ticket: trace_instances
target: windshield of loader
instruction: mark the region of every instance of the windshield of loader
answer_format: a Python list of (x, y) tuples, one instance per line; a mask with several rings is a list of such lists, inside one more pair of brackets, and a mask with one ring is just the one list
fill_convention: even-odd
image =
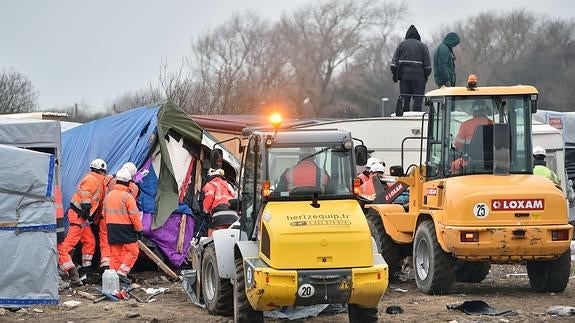
[(271, 147), (268, 151), (268, 176), (271, 186), (271, 193), (270, 198), (281, 199), (297, 196), (310, 196), (317, 192), (319, 198), (326, 198), (346, 196), (352, 195), (353, 175), (352, 159), (353, 155), (351, 150), (342, 149), (341, 143), (331, 145), (312, 146), (302, 147)]
[[(430, 153), (428, 157), (428, 177), (432, 178), (478, 174), (493, 174), (494, 160), (494, 128), (499, 124), (508, 126), (509, 132), (509, 160), (504, 160), (505, 163), (509, 162), (509, 172), (514, 173), (532, 173), (531, 140), (531, 103), (529, 95), (514, 95), (512, 96), (461, 96), (447, 97), (444, 104), (434, 104), (436, 112), (431, 123), (432, 130), (430, 136), (434, 139), (430, 145)], [(443, 125), (443, 120), (449, 120), (448, 124)], [(502, 161), (496, 159), (495, 164)]]

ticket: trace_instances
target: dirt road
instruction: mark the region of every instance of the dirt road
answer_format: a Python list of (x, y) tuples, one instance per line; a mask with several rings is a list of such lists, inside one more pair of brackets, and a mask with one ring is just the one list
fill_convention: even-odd
[[(575, 316), (567, 317), (557, 317), (545, 315), (546, 308), (554, 305), (575, 306), (575, 279), (571, 280), (565, 292), (556, 294), (536, 293), (530, 290), (525, 268), (521, 266), (499, 266), (495, 265), (483, 283), (477, 284), (456, 284), (452, 294), (444, 296), (431, 296), (423, 294), (416, 289), (415, 282), (411, 280), (391, 285), (379, 304), (380, 322), (538, 322), (542, 321), (563, 322), (575, 322)], [(193, 306), (179, 283), (165, 282), (152, 285), (141, 283), (142, 287), (169, 288), (167, 292), (154, 297), (155, 301), (151, 303), (138, 303), (134, 299), (118, 302), (104, 301), (96, 304), (68, 289), (61, 294), (61, 303), (71, 300), (82, 302), (75, 308), (59, 306), (29, 308), (15, 312), (0, 310), (0, 321), (77, 322), (129, 321), (148, 322), (232, 322), (232, 318), (211, 316), (204, 310)], [(483, 300), (499, 311), (513, 310), (514, 316), (477, 316), (467, 315), (459, 311), (446, 309), (446, 304), (459, 303), (468, 300)], [(347, 313), (334, 315), (323, 315), (293, 322), (347, 322)], [(386, 314), (386, 308), (393, 305), (399, 306), (405, 311), (401, 314), (392, 315)], [(138, 293), (143, 298), (148, 296), (140, 289)], [(277, 322), (280, 320), (269, 319), (268, 322)], [(89, 291), (94, 286), (82, 288)], [(149, 277), (151, 273), (144, 273)], [(152, 273), (156, 276), (161, 273)]]

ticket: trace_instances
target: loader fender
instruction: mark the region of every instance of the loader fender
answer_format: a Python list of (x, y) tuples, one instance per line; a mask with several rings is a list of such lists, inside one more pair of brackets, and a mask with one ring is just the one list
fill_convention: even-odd
[[(258, 245), (256, 241), (237, 241), (235, 249), (236, 251), (235, 255), (235, 259), (242, 259), (248, 257), (258, 257), (259, 255)], [(232, 255), (232, 260), (234, 259), (234, 255)]]
[(239, 235), (240, 231), (237, 229), (222, 229), (218, 230), (215, 230), (212, 235), (216, 254), (218, 271), (221, 279), (232, 279), (235, 274), (234, 251), (234, 246), (239, 239)]

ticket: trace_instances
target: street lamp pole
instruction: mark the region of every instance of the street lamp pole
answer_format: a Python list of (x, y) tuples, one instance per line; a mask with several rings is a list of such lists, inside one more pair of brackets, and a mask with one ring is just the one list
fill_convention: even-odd
[(386, 103), (389, 99), (388, 97), (384, 97), (382, 98), (381, 99), (381, 115), (382, 117), (385, 116), (385, 101)]

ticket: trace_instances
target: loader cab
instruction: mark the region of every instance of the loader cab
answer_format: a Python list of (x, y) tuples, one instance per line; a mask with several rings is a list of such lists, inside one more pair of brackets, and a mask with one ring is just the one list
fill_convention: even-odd
[[(320, 205), (323, 200), (349, 199), (355, 199), (354, 182), (356, 165), (365, 165), (367, 158), (367, 148), (363, 145), (354, 146), (350, 132), (335, 130), (299, 130), (282, 132), (252, 132), (245, 148), (240, 181), (240, 195), (239, 208), (241, 216), (241, 239), (256, 239), (256, 225), (261, 216), (266, 203), (273, 202), (305, 201), (309, 200), (313, 205)], [(295, 186), (293, 182), (294, 174), (290, 173), (294, 166), (303, 163), (317, 167), (316, 176), (308, 179), (307, 184)]]
[(426, 166), (426, 180), (481, 174), (505, 175), (510, 174), (531, 174), (533, 169), (531, 133), (531, 113), (536, 110), (537, 90), (530, 86), (512, 86), (514, 87), (445, 88), (429, 92), (426, 102), (429, 109)]

